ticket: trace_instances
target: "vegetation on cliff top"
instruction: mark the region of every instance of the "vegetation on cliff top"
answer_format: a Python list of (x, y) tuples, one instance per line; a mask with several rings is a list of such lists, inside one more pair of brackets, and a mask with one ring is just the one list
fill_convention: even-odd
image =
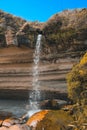
[(45, 25), (43, 30), (45, 34), (46, 40), (46, 41), (50, 47), (51, 45), (53, 49), (53, 46), (56, 46), (56, 52), (67, 51), (78, 51), (76, 50), (80, 51), (85, 50), (87, 49), (87, 36), (86, 38), (87, 34), (87, 9), (80, 9), (75, 10), (66, 10), (60, 13), (56, 14), (49, 19)]
[[(60, 13), (58, 13), (51, 17), (48, 21), (44, 23), (34, 22), (27, 22), (21, 18), (15, 17), (9, 14), (2, 11), (0, 11), (0, 33), (3, 33), (4, 31), (4, 36), (9, 27), (10, 28), (16, 37), (18, 33), (18, 36), (23, 40), (18, 40), (18, 41), (20, 45), (23, 44), (29, 47), (34, 47), (35, 45), (36, 37), (40, 31), (42, 31), (44, 36), (43, 41), (43, 46), (42, 48), (44, 52), (49, 53), (54, 53), (72, 51), (82, 51), (87, 50), (87, 10), (86, 8), (84, 9), (70, 10), (66, 10)], [(39, 29), (39, 31), (37, 34), (37, 29)], [(3, 42), (2, 39), (1, 41)], [(31, 34), (32, 32), (32, 36)]]
[(9, 26), (10, 27), (13, 28), (16, 33), (22, 25), (27, 21), (25, 20), (23, 20), (23, 19), (12, 15), (8, 13), (4, 12), (1, 10), (0, 11), (0, 27), (4, 29), (5, 32)]

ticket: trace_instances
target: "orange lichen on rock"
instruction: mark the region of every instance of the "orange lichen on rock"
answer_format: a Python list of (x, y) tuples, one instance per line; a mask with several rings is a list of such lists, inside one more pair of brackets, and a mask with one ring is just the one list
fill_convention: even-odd
[(43, 110), (39, 112), (34, 114), (34, 115), (30, 117), (26, 124), (29, 126), (37, 127), (36, 126), (36, 124), (43, 119), (48, 112), (50, 110)]

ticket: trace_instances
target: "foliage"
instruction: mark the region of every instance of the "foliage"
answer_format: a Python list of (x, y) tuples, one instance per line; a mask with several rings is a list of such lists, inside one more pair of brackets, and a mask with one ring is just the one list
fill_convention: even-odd
[(68, 87), (68, 94), (69, 98), (73, 100), (75, 102), (82, 103), (80, 104), (84, 103), (82, 104), (87, 104), (87, 53), (86, 53), (78, 65), (75, 65), (71, 71), (68, 75), (67, 77)]
[(82, 106), (76, 105), (74, 105), (73, 110), (73, 117), (74, 121), (70, 123), (72, 125), (76, 127), (73, 127), (73, 130), (86, 130), (87, 129), (87, 125), (84, 124), (87, 124), (87, 105)]
[(14, 29), (15, 33), (19, 30), (19, 29), (26, 21), (21, 18), (16, 17), (10, 14), (4, 12), (0, 10), (0, 28), (2, 26), (4, 29), (5, 32), (7, 29), (7, 27), (10, 27)]
[[(53, 49), (50, 48), (55, 48), (56, 46), (56, 50), (57, 52), (68, 51), (83, 51), (87, 49), (87, 45), (85, 44), (84, 44), (87, 39), (87, 22), (86, 24), (87, 18), (87, 9), (83, 9), (79, 10), (78, 9), (76, 10), (66, 10), (58, 14), (56, 14), (49, 19), (45, 24), (43, 29), (44, 35), (45, 33), (46, 45), (47, 43), (51, 51), (49, 52), (53, 52)], [(55, 49), (54, 50), (55, 52)]]
[(83, 58), (82, 58), (80, 62), (80, 66), (85, 66), (83, 65), (87, 66), (87, 53), (86, 53)]

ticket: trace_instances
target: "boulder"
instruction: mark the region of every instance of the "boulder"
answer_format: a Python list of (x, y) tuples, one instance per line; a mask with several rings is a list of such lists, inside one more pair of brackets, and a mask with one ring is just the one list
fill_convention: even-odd
[(33, 116), (32, 115), (26, 123), (29, 127), (36, 127), (37, 123), (43, 119), (48, 112), (48, 110), (42, 110), (42, 111), (35, 113)]
[(5, 119), (2, 124), (2, 126), (9, 127), (16, 124), (20, 124), (24, 122), (23, 121), (17, 118), (7, 118), (9, 119)]
[(45, 100), (40, 103), (40, 108), (43, 109), (59, 109), (63, 106), (67, 104), (67, 102), (62, 100), (54, 99), (52, 100)]

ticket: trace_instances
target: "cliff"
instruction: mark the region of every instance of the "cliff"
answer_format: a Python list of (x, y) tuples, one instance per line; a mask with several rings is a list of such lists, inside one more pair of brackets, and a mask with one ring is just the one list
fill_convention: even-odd
[(10, 44), (14, 44), (14, 39), (17, 32), (20, 28), (22, 25), (23, 27), (23, 24), (27, 21), (25, 20), (24, 20), (18, 17), (12, 15), (8, 13), (4, 12), (1, 10), (0, 11), (0, 47), (5, 47)]
[[(22, 19), (11, 15), (2, 11), (0, 11), (0, 30), (1, 38), (3, 34), (3, 37), (5, 37), (0, 39), (1, 41), (1, 45), (4, 45), (4, 43), (2, 39), (4, 39), (4, 41), (6, 41), (7, 46), (8, 44), (15, 44), (14, 40), (16, 37), (17, 43), (17, 45), (21, 46), (22, 44), (28, 47), (33, 48), (34, 48), (36, 39), (38, 34), (41, 33), (43, 34), (43, 42), (42, 46), (43, 52), (47, 53), (45, 54), (58, 53), (76, 51), (83, 51), (87, 49), (87, 37), (86, 39), (87, 33), (87, 10), (85, 7), (84, 9), (68, 10), (66, 10), (60, 13), (58, 13), (52, 16), (47, 22), (43, 23), (37, 22), (39, 21), (33, 22), (28, 22)], [(13, 38), (13, 42), (11, 43), (10, 40), (8, 41), (9, 38), (12, 41)]]
[(83, 51), (87, 49), (87, 36), (86, 38), (87, 32), (87, 9), (81, 9), (79, 10), (66, 10), (58, 14), (56, 14), (53, 16), (46, 22), (43, 30), (45, 35), (46, 40), (46, 44), (47, 42), (49, 47), (50, 45), (50, 50), (51, 52), (55, 52), (56, 50), (56, 53), (60, 52), (60, 53), (67, 51), (65, 52), (78, 51)]
[[(54, 97), (55, 98), (62, 98), (64, 93), (64, 99), (67, 92), (66, 75), (71, 69), (74, 64), (78, 63), (80, 58), (87, 50), (87, 9), (82, 9), (78, 10), (67, 10), (60, 13), (56, 14), (49, 19), (46, 23), (32, 22), (26, 22), (26, 21), (8, 14), (1, 11), (0, 12), (0, 21), (2, 21), (0, 25), (0, 79), (0, 97), (3, 98), (28, 98), (29, 96), (27, 92), (32, 90), (32, 78), (33, 58), (33, 54), (35, 49), (35, 45), (37, 38), (37, 36), (40, 32), (42, 35), (41, 48), (41, 52), (39, 68), (40, 73), (39, 77), (40, 85), (40, 90), (45, 94), (41, 94), (42, 99), (46, 98), (46, 99)], [(2, 46), (6, 46), (4, 47), (2, 49)]]

